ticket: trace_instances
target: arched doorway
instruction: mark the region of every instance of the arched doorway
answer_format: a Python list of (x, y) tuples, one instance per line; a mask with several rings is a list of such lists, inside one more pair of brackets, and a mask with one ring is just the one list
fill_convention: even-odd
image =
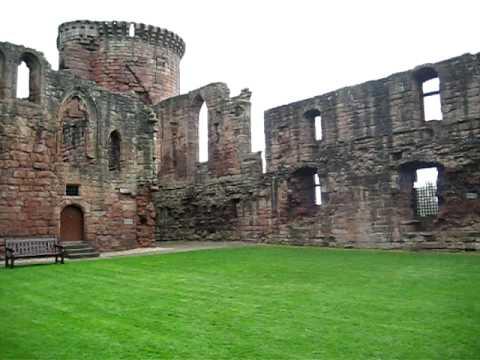
[(74, 241), (82, 241), (84, 238), (84, 219), (82, 210), (78, 207), (73, 205), (69, 205), (64, 208), (61, 213), (61, 222), (60, 235), (61, 241), (65, 242)]

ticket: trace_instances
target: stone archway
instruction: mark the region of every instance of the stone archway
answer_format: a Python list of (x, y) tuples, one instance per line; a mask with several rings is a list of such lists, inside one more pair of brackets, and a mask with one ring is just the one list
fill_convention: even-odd
[(62, 242), (83, 241), (84, 239), (84, 217), (82, 209), (80, 207), (73, 205), (69, 205), (64, 208), (61, 213), (60, 220), (60, 238)]

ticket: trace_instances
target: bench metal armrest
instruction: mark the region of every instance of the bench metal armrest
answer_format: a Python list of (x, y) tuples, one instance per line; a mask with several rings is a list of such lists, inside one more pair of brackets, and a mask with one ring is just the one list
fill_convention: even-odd
[(11, 248), (7, 247), (5, 247), (5, 248), (6, 252), (10, 252), (12, 254), (16, 252)]
[(60, 249), (63, 250), (64, 250), (64, 246), (58, 244), (54, 244), (55, 247)]

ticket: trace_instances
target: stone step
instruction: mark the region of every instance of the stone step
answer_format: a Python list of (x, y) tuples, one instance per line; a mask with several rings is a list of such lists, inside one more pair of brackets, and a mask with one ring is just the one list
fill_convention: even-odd
[(86, 243), (82, 243), (84, 244), (67, 245), (63, 245), (64, 247), (64, 248), (68, 249), (83, 248), (87, 247), (91, 247), (92, 246)]
[(70, 255), (81, 254), (85, 253), (89, 253), (96, 252), (94, 248), (88, 247), (89, 248), (75, 249), (71, 249), (66, 251), (67, 254)]
[(437, 250), (446, 249), (447, 247), (448, 246), (444, 243), (435, 241), (437, 242), (422, 242), (414, 244), (412, 247), (413, 250)]
[(98, 257), (100, 254), (86, 242), (69, 242), (62, 244), (65, 249), (66, 257), (70, 259), (86, 258), (91, 257)]
[(64, 246), (64, 247), (66, 251), (70, 251), (86, 249), (91, 249), (92, 247), (88, 245), (84, 244), (86, 245), (78, 245)]
[(84, 242), (80, 242), (78, 243), (62, 243), (62, 247), (63, 246), (66, 248), (76, 248), (91, 247), (88, 243)]
[(66, 248), (75, 248), (80, 247), (91, 246), (88, 243), (84, 242), (71, 242), (65, 243), (65, 242), (60, 244)]
[(433, 233), (429, 232), (407, 232), (402, 235), (410, 239), (417, 239), (427, 241), (433, 241), (435, 240), (435, 236)]
[(72, 259), (88, 258), (99, 257), (100, 254), (97, 252), (88, 252), (84, 253), (76, 254), (71, 254), (67, 256), (67, 258)]

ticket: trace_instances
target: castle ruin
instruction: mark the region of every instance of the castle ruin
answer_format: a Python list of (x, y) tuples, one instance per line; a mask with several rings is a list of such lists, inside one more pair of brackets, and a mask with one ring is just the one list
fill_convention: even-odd
[[(100, 252), (150, 246), (163, 241), (190, 240), (238, 240), (258, 242), (394, 249), (447, 249), (480, 250), (480, 55), (466, 55), (424, 66), (265, 111), (266, 173), (262, 172), (261, 153), (251, 153), (250, 132), (250, 93), (247, 89), (232, 97), (226, 84), (216, 83), (179, 95), (179, 65), (186, 46), (180, 36), (161, 28), (125, 22), (73, 21), (60, 25), (58, 37), (59, 71), (54, 70), (39, 51), (0, 41), (0, 238), (56, 236), (64, 242), (84, 241)], [(208, 162), (199, 162), (199, 112), (204, 103), (208, 109)], [(23, 61), (29, 68), (29, 98), (17, 98), (17, 68)], [(441, 110), (436, 119), (427, 118), (425, 104), (436, 99)], [(419, 178), (425, 168), (437, 176), (433, 181), (421, 183)], [(437, 86), (427, 90), (424, 85), (436, 79)]]

